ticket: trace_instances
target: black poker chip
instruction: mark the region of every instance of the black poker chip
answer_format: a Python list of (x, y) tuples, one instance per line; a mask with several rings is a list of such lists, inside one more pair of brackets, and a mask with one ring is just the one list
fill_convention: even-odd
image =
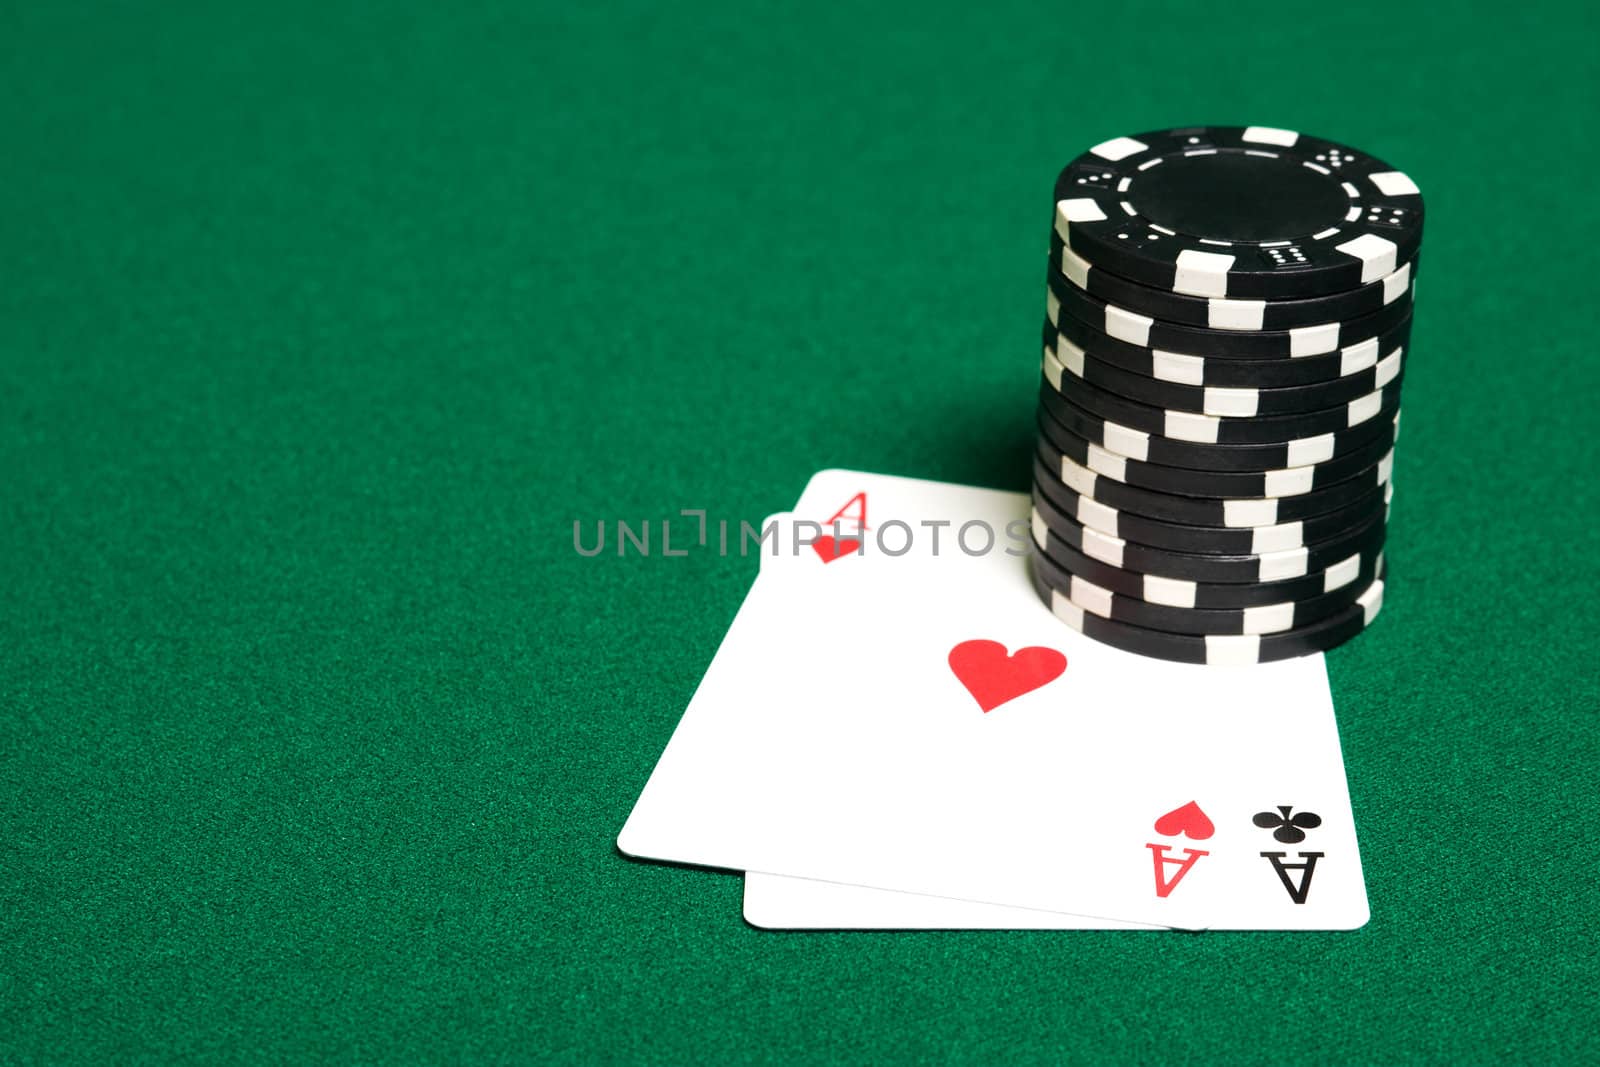
[[(1378, 509), (1355, 526), (1319, 543), (1267, 553), (1235, 556), (1182, 552), (1126, 541), (1083, 526), (1043, 500), (1036, 500), (1034, 513), (1050, 536), (1044, 542), (1047, 553), (1057, 540), (1078, 553), (1122, 570), (1158, 577), (1219, 584), (1269, 582), (1319, 572), (1353, 555), (1382, 547), (1386, 533), (1386, 508)], [(1035, 541), (1042, 541), (1036, 524)]]
[(1041, 579), (1038, 568), (1030, 567), (1030, 577), (1041, 600), (1062, 621), (1092, 639), (1119, 649), (1154, 658), (1210, 666), (1242, 666), (1297, 657), (1329, 650), (1360, 634), (1377, 617), (1382, 605), (1384, 581), (1375, 579), (1350, 607), (1306, 627), (1263, 635), (1204, 635), (1180, 634), (1130, 625), (1086, 612)]
[(1108, 303), (1165, 321), (1220, 330), (1281, 330), (1358, 319), (1411, 295), (1421, 260), (1420, 254), (1380, 279), (1360, 287), (1322, 296), (1278, 301), (1196, 297), (1143, 285), (1095, 266), (1065, 246), (1059, 235), (1051, 233), (1050, 266), (1080, 288)]
[[(1145, 432), (1185, 441), (1209, 444), (1256, 444), (1279, 443), (1348, 430), (1372, 419), (1392, 418), (1400, 403), (1400, 380), (1393, 381), (1383, 388), (1342, 405), (1314, 412), (1269, 417), (1231, 418), (1158, 407), (1123, 398), (1076, 378), (1061, 392), (1073, 403), (1091, 413)], [(1040, 377), (1046, 387), (1052, 387), (1047, 378)]]
[(1398, 348), (1369, 368), (1334, 380), (1302, 386), (1271, 388), (1235, 388), (1189, 385), (1155, 379), (1104, 361), (1074, 346), (1059, 343), (1054, 349), (1047, 348), (1044, 355), (1045, 372), (1059, 392), (1069, 390), (1059, 382), (1062, 371), (1121, 396), (1150, 405), (1223, 417), (1245, 417), (1287, 415), (1320, 410), (1345, 404), (1384, 387), (1398, 378), (1403, 371), (1403, 350)]
[(1198, 498), (1143, 489), (1102, 476), (1051, 450), (1040, 448), (1037, 453), (1058, 480), (1079, 494), (1121, 510), (1184, 525), (1237, 528), (1279, 525), (1381, 500), (1392, 476), (1393, 452), (1368, 471), (1322, 490), (1290, 497), (1246, 499)]
[[(1363, 447), (1380, 438), (1393, 442), (1398, 437), (1399, 411), (1391, 418), (1368, 420), (1345, 432), (1322, 434), (1287, 442), (1251, 445), (1242, 444), (1212, 445), (1173, 440), (1128, 427), (1081, 410), (1058, 390), (1040, 388), (1040, 408), (1079, 437), (1127, 457), (1168, 466), (1221, 471), (1264, 471), (1300, 467), (1333, 459)], [(1054, 383), (1047, 368), (1046, 378)]]
[(1264, 127), (1186, 127), (1115, 138), (1094, 147), (1065, 166), (1055, 183), (1055, 228), (1067, 246), (1093, 265), (1144, 285), (1205, 298), (1287, 299), (1322, 295), (1358, 288), (1384, 278), (1413, 257), (1421, 244), (1424, 202), (1411, 178), (1380, 160), (1341, 144), (1287, 130)]
[(1191, 127), (1108, 140), (1071, 162), (1057, 178), (1049, 253), (1032, 491), (1033, 582), (1056, 616), (1094, 639), (1140, 654), (1199, 664), (1248, 664), (1327, 650), (1363, 631), (1380, 610), (1387, 576), (1384, 564), (1402, 388), (1408, 366), (1423, 218), (1422, 197), (1405, 173), (1348, 146), (1269, 127)]
[(1354, 476), (1382, 461), (1392, 447), (1392, 441), (1380, 438), (1355, 451), (1321, 463), (1262, 472), (1218, 471), (1171, 467), (1131, 459), (1084, 440), (1041, 411), (1039, 419), (1039, 451), (1049, 459), (1064, 456), (1096, 473), (1133, 486), (1186, 496), (1224, 498), (1291, 497), (1324, 489)]
[(1412, 312), (1409, 295), (1357, 319), (1314, 324), (1285, 330), (1222, 330), (1168, 322), (1113, 304), (1089, 294), (1055, 271), (1050, 271), (1047, 286), (1047, 316), (1053, 323), (1069, 315), (1112, 337), (1140, 347), (1187, 354), (1198, 353), (1235, 359), (1285, 359), (1327, 354), (1388, 334)]
[(1359, 501), (1354, 506), (1297, 521), (1268, 526), (1235, 528), (1194, 526), (1168, 522), (1111, 507), (1079, 493), (1062, 483), (1042, 456), (1035, 455), (1033, 490), (1036, 503), (1041, 497), (1056, 510), (1077, 520), (1080, 524), (1121, 539), (1181, 552), (1229, 555), (1256, 555), (1290, 549), (1321, 542), (1352, 526), (1392, 498), (1393, 484), (1384, 486), (1381, 499)]
[(1043, 339), (1046, 347), (1057, 347), (1062, 343), (1073, 345), (1102, 361), (1159, 380), (1198, 386), (1265, 388), (1294, 387), (1332, 381), (1368, 369), (1409, 343), (1411, 320), (1409, 316), (1381, 336), (1353, 344), (1334, 353), (1285, 359), (1237, 359), (1201, 354), (1172, 352), (1129, 344), (1070, 316), (1057, 316), (1044, 322)]
[[(1042, 553), (1036, 553), (1032, 561), (1039, 579), (1078, 608), (1090, 614), (1136, 626), (1192, 635), (1268, 634), (1304, 628), (1336, 614), (1354, 603), (1366, 588), (1366, 583), (1353, 582), (1309, 598), (1240, 608), (1210, 609), (1179, 607), (1153, 603), (1114, 592), (1087, 579)], [(1378, 577), (1383, 577), (1381, 564)]]

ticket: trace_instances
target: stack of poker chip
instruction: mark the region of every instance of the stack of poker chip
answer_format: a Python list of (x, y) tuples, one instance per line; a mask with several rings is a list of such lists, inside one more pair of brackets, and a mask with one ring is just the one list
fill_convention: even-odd
[(1384, 544), (1424, 206), (1415, 183), (1394, 168), (1355, 149), (1277, 128), (1204, 127), (1160, 131), (1103, 142), (1067, 165), (1056, 182), (1033, 491), (1033, 580), (1056, 616), (1096, 640), (1143, 655), (1194, 663), (1255, 663), (1327, 650), (1362, 632), (1380, 610), (1385, 578)]

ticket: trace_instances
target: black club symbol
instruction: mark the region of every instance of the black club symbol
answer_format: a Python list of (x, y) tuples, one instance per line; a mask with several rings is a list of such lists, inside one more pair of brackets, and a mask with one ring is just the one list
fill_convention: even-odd
[(1320, 815), (1312, 812), (1303, 812), (1292, 814), (1292, 806), (1278, 806), (1277, 812), (1260, 812), (1253, 816), (1253, 825), (1265, 829), (1273, 829), (1273, 838), (1281, 843), (1290, 844), (1299, 843), (1305, 839), (1307, 830), (1319, 827), (1322, 821)]

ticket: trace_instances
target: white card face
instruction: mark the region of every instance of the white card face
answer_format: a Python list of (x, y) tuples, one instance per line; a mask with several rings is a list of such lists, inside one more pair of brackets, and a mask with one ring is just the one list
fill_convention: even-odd
[[(810, 567), (769, 565), (757, 580), (618, 840), (634, 856), (1183, 928), (1352, 928), (1367, 921), (1367, 905), (1322, 657), (1243, 668), (1195, 667), (1139, 657), (1089, 641), (1054, 618), (1033, 593), (1023, 559), (996, 550), (984, 556), (901, 558), (843, 571), (844, 558)], [(983, 512), (1006, 522), (1026, 518), (1026, 496), (950, 487), (965, 496), (988, 493)], [(855, 475), (865, 492), (872, 527), (875, 475)]]
[[(959, 929), (1100, 929), (1165, 930), (1158, 926), (1111, 919), (1013, 907), (749, 871), (744, 876), (743, 917), (754, 926), (774, 930)], [(955, 492), (943, 493), (931, 483), (909, 479), (885, 479), (891, 492), (872, 496), (874, 505), (890, 515), (897, 509), (916, 511), (915, 504), (937, 496), (937, 513), (966, 504), (969, 515), (999, 504), (995, 518), (1007, 518), (1011, 504), (989, 491), (950, 487)], [(811, 506), (814, 517), (823, 509), (832, 517), (841, 499), (853, 500), (859, 489), (856, 472), (825, 470), (812, 478), (800, 506)], [(792, 539), (781, 544), (780, 550), (803, 560), (801, 567), (846, 561), (839, 569), (877, 565), (864, 562), (867, 550), (882, 555), (874, 538), (854, 547), (824, 542), (815, 547), (794, 545)], [(761, 529), (798, 530), (801, 541), (812, 540), (818, 532), (795, 526), (793, 513), (778, 513), (764, 521)], [(860, 527), (846, 527), (842, 516), (838, 533), (847, 542)], [(831, 537), (835, 533), (830, 521), (821, 533)], [(962, 551), (957, 541), (947, 538), (946, 543)], [(1008, 531), (1007, 547), (1015, 547), (1012, 539)], [(969, 548), (978, 544), (969, 534)], [(885, 541), (892, 552), (899, 546)]]

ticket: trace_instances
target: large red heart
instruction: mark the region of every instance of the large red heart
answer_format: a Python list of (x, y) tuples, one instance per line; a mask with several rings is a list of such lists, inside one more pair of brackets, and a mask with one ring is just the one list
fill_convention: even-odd
[(858, 539), (844, 538), (835, 539), (832, 535), (822, 535), (812, 542), (813, 549), (824, 563), (830, 563), (843, 556), (857, 551), (860, 547), (862, 542)]
[(1157, 834), (1170, 837), (1185, 836), (1195, 840), (1206, 840), (1214, 834), (1214, 826), (1211, 820), (1200, 808), (1196, 802), (1192, 801), (1159, 817), (1154, 824), (1154, 829)]
[(1067, 660), (1061, 652), (1045, 647), (1025, 647), (1010, 655), (1000, 642), (979, 639), (966, 641), (956, 645), (949, 653), (948, 660), (951, 669), (985, 713), (1009, 701), (1041, 687), (1060, 676), (1066, 670)]

